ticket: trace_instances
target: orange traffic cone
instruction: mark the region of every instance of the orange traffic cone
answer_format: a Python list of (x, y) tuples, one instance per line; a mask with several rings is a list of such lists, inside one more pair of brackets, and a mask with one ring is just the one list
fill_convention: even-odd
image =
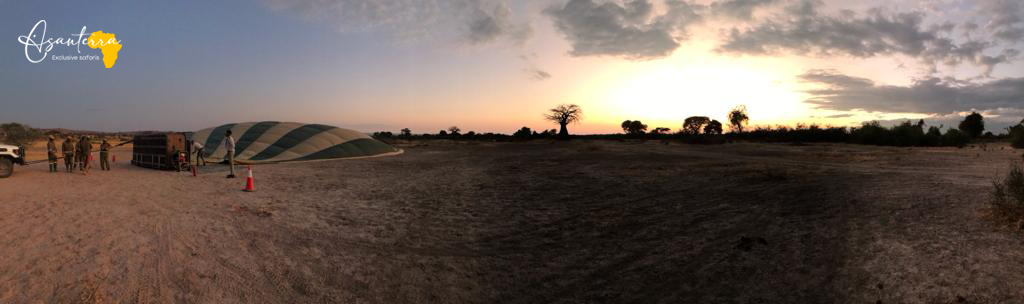
[(249, 165), (248, 168), (248, 175), (246, 187), (247, 188), (243, 189), (243, 190), (247, 192), (253, 192), (255, 191), (254, 186), (254, 179), (251, 165)]

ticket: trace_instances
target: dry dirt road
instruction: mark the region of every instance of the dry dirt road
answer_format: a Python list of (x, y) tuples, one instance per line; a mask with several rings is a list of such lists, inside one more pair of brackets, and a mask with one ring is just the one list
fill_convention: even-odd
[(0, 182), (0, 303), (540, 303), (555, 302), (704, 303), (863, 303), (1024, 302), (1024, 233), (987, 222), (983, 217), (989, 185), (1021, 153), (1007, 148), (891, 148), (844, 145), (806, 145), (732, 144), (711, 146), (606, 141), (542, 142), (500, 144), (427, 142), (405, 148), (401, 156), (257, 166), (255, 193), (240, 192), (244, 179), (225, 180), (220, 169), (208, 168), (200, 176), (135, 168), (127, 164), (128, 154), (120, 151), (114, 171), (80, 175), (47, 173), (45, 164), (17, 168), (14, 176)]

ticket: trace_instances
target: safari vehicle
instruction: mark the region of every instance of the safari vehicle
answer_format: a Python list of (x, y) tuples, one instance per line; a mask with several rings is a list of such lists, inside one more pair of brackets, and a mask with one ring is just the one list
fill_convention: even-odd
[(0, 178), (6, 178), (12, 175), (13, 173), (14, 164), (25, 165), (25, 151), (24, 147), (2, 144), (0, 144)]

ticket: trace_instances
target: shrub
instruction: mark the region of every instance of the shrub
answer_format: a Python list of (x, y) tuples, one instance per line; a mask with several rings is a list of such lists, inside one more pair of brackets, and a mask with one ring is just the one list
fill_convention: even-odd
[(43, 135), (39, 131), (30, 127), (30, 126), (17, 123), (7, 123), (0, 125), (0, 133), (4, 134), (3, 139), (7, 143), (17, 145), (26, 145), (39, 138)]
[(948, 129), (943, 136), (942, 141), (942, 145), (946, 146), (950, 146), (963, 147), (971, 140), (968, 135), (956, 129)]
[(1020, 149), (1024, 148), (1024, 122), (1015, 126), (1009, 128), (1009, 133), (1011, 145), (1012, 147)]
[(1013, 221), (1024, 219), (1024, 170), (1019, 162), (1012, 165), (1010, 170), (1005, 178), (1001, 180), (994, 181), (991, 200), (993, 214), (1003, 219)]
[(513, 136), (519, 138), (528, 138), (535, 134), (530, 128), (524, 126), (524, 127), (513, 133)]

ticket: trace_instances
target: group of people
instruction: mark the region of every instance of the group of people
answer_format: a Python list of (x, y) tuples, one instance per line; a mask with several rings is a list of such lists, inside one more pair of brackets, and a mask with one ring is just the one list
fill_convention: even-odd
[[(61, 145), (60, 152), (62, 152), (65, 165), (66, 172), (72, 173), (77, 169), (87, 176), (91, 168), (93, 146), (89, 136), (82, 136), (77, 142), (69, 135)], [(58, 172), (58, 151), (54, 136), (48, 136), (47, 149), (50, 173)], [(99, 155), (101, 170), (107, 171), (111, 170), (109, 161), (110, 151), (113, 147), (105, 138), (100, 145)]]

